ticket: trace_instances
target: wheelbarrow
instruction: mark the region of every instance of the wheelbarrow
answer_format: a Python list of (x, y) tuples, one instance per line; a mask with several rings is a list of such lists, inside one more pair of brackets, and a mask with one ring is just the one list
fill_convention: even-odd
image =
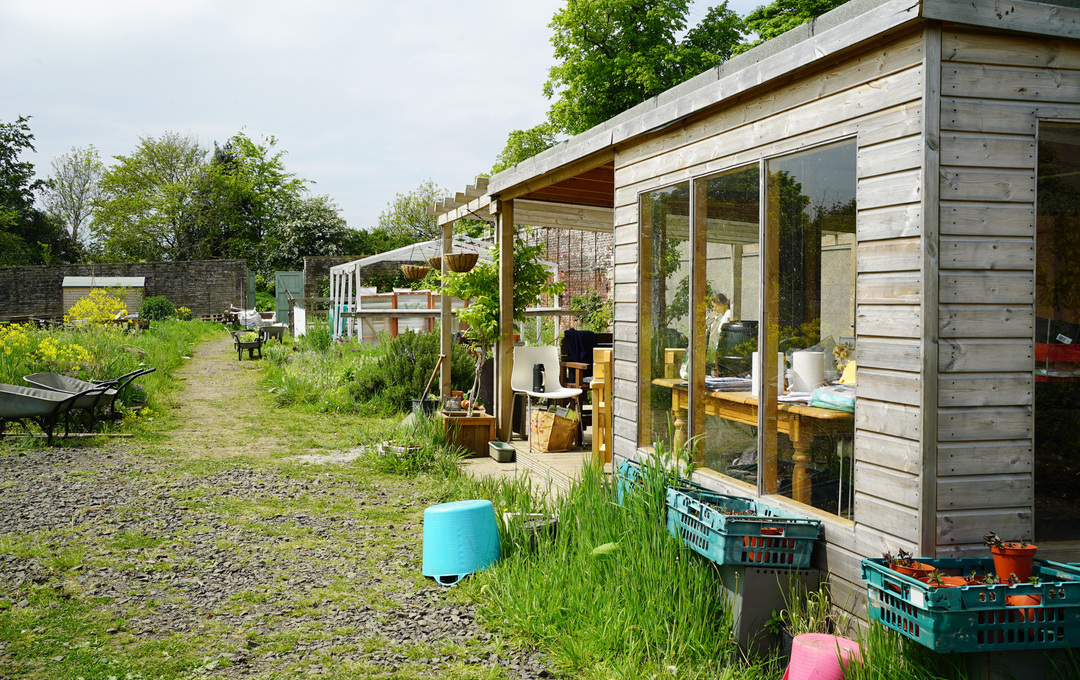
[(53, 430), (59, 419), (63, 416), (65, 424), (65, 437), (69, 432), (70, 425), (68, 417), (71, 409), (80, 398), (89, 397), (96, 399), (97, 395), (110, 387), (112, 383), (103, 383), (77, 393), (73, 393), (4, 384), (0, 384), (0, 433), (4, 430), (8, 422), (18, 422), (26, 428), (25, 420), (32, 420), (47, 434), (48, 444), (52, 444)]
[(138, 377), (154, 372), (155, 368), (136, 370), (108, 381), (97, 381), (89, 382), (54, 373), (37, 373), (24, 376), (24, 380), (34, 386), (42, 389), (70, 393), (86, 392), (98, 386), (105, 386), (106, 390), (94, 393), (83, 394), (70, 410), (84, 410), (89, 413), (91, 420), (91, 430), (96, 423), (98, 407), (106, 407), (110, 419), (114, 420), (118, 417), (115, 405), (121, 391)]

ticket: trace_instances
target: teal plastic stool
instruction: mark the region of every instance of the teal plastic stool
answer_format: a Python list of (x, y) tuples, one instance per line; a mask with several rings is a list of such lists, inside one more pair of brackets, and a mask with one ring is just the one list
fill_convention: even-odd
[(442, 585), (454, 585), (466, 575), (488, 567), (500, 560), (500, 547), (497, 521), (493, 504), (486, 500), (468, 500), (436, 505), (427, 508), (424, 513), (422, 574), (433, 578)]

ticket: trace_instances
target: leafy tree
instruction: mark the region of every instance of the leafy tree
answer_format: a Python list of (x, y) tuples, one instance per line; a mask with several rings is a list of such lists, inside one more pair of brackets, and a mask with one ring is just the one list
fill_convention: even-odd
[(186, 259), (225, 257), (246, 259), (250, 267), (265, 274), (273, 272), (274, 233), (285, 220), (295, 220), (294, 210), (304, 199), (306, 183), (284, 169), (284, 151), (275, 151), (276, 137), (266, 137), (263, 144), (255, 142), (242, 133), (238, 133), (222, 146), (215, 145), (215, 151), (208, 165), (195, 182), (193, 207), (185, 224), (185, 246), (180, 255)]
[(283, 217), (269, 231), (268, 260), (273, 270), (297, 270), (303, 267), (303, 256), (347, 255), (344, 247), (348, 242), (348, 228), (337, 207), (329, 196), (321, 195), (295, 201), (285, 209)]
[(410, 243), (431, 240), (441, 237), (441, 230), (435, 217), (427, 214), (427, 209), (437, 201), (446, 196), (448, 192), (429, 179), (423, 182), (415, 189), (405, 194), (398, 193), (393, 201), (389, 202), (379, 217), (378, 227), (393, 237), (407, 237)]
[(568, 0), (566, 7), (556, 13), (550, 25), (555, 31), (551, 39), (558, 64), (551, 68), (543, 90), (546, 97), (555, 99), (547, 118), (554, 129), (570, 134), (580, 133), (718, 64), (732, 55), (734, 47), (742, 40), (742, 20), (723, 3), (711, 8), (704, 19), (679, 39), (679, 35), (686, 30), (690, 0)]
[[(470, 341), (475, 362), (475, 377), (469, 400), (474, 403), (479, 390), (481, 370), (499, 337), (499, 276), (498, 249), (492, 248), (492, 262), (480, 262), (469, 271), (462, 273), (448, 272), (438, 284), (442, 294), (468, 301), (467, 307), (458, 310), (457, 319), (469, 325), (463, 335)], [(514, 320), (520, 323), (526, 320), (524, 312), (528, 306), (537, 304), (543, 295), (556, 295), (564, 291), (564, 284), (550, 280), (551, 274), (540, 262), (543, 246), (530, 246), (516, 236), (514, 250), (514, 287), (513, 300)]]
[(183, 136), (174, 132), (167, 132), (159, 138), (142, 137), (134, 155), (116, 157), (117, 164), (106, 171), (101, 180), (102, 195), (93, 224), (98, 256), (104, 259), (129, 260), (168, 260), (181, 259), (190, 251), (188, 222), (193, 200), (195, 184), (205, 168), (206, 151), (195, 138)]
[(527, 130), (514, 130), (508, 136), (507, 143), (503, 150), (498, 156), (492, 170), (492, 175), (501, 172), (557, 144), (557, 133), (551, 124), (543, 123)]
[(70, 235), (72, 246), (78, 248), (88, 227), (101, 194), (100, 184), (105, 168), (94, 145), (90, 145), (86, 148), (72, 147), (71, 151), (52, 160), (53, 175), (50, 179), (44, 195), (45, 210), (51, 217), (61, 223)]
[(44, 180), (34, 179), (35, 171), (32, 163), (19, 160), (25, 150), (35, 151), (33, 144), (34, 137), (30, 130), (28, 117), (21, 116), (13, 123), (0, 123), (0, 265), (38, 264), (72, 260), (76, 255), (60, 224), (35, 207), (36, 196), (48, 187)]
[(738, 46), (735, 53), (741, 53), (777, 36), (846, 3), (849, 0), (775, 0), (770, 4), (761, 6), (746, 16), (745, 20), (746, 30), (756, 33), (759, 39)]

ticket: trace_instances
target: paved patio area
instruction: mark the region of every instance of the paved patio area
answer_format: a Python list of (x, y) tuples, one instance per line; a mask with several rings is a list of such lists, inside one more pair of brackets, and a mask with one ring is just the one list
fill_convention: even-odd
[[(524, 475), (534, 484), (539, 492), (558, 495), (568, 490), (571, 480), (578, 476), (584, 466), (591, 464), (591, 427), (584, 434), (582, 447), (559, 453), (530, 452), (528, 440), (514, 439), (511, 443), (516, 453), (514, 463), (500, 463), (487, 456), (469, 459), (463, 462), (465, 469), (469, 474), (478, 477), (513, 478)], [(607, 474), (611, 474), (611, 465), (607, 464), (604, 469)]]

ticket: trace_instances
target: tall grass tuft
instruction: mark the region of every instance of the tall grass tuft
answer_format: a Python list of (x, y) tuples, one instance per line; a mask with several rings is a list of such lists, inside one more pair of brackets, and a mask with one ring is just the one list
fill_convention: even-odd
[(571, 675), (584, 674), (590, 669), (604, 668), (602, 675), (650, 675), (643, 668), (668, 675), (674, 669), (679, 677), (719, 677), (727, 667), (739, 667), (739, 678), (757, 671), (744, 663), (730, 637), (731, 622), (720, 601), (720, 580), (713, 563), (698, 557), (670, 536), (663, 522), (663, 492), (668, 480), (659, 466), (651, 467), (640, 492), (630, 494), (621, 506), (614, 502), (614, 487), (597, 469), (588, 466), (566, 495), (545, 505), (532, 497), (520, 481), (487, 484), (481, 488), (500, 510), (526, 513), (547, 511), (558, 515), (558, 531), (526, 540), (520, 535), (504, 535), (503, 560), (497, 568), (481, 573), (475, 582), (483, 592), (482, 612), (492, 627), (520, 635), (552, 653), (561, 667)]
[(377, 471), (409, 477), (424, 473), (430, 473), (441, 479), (452, 479), (462, 475), (459, 463), (465, 452), (459, 447), (448, 446), (444, 442), (441, 430), (431, 416), (415, 416), (399, 424), (391, 440), (383, 444), (370, 447), (364, 462)]

